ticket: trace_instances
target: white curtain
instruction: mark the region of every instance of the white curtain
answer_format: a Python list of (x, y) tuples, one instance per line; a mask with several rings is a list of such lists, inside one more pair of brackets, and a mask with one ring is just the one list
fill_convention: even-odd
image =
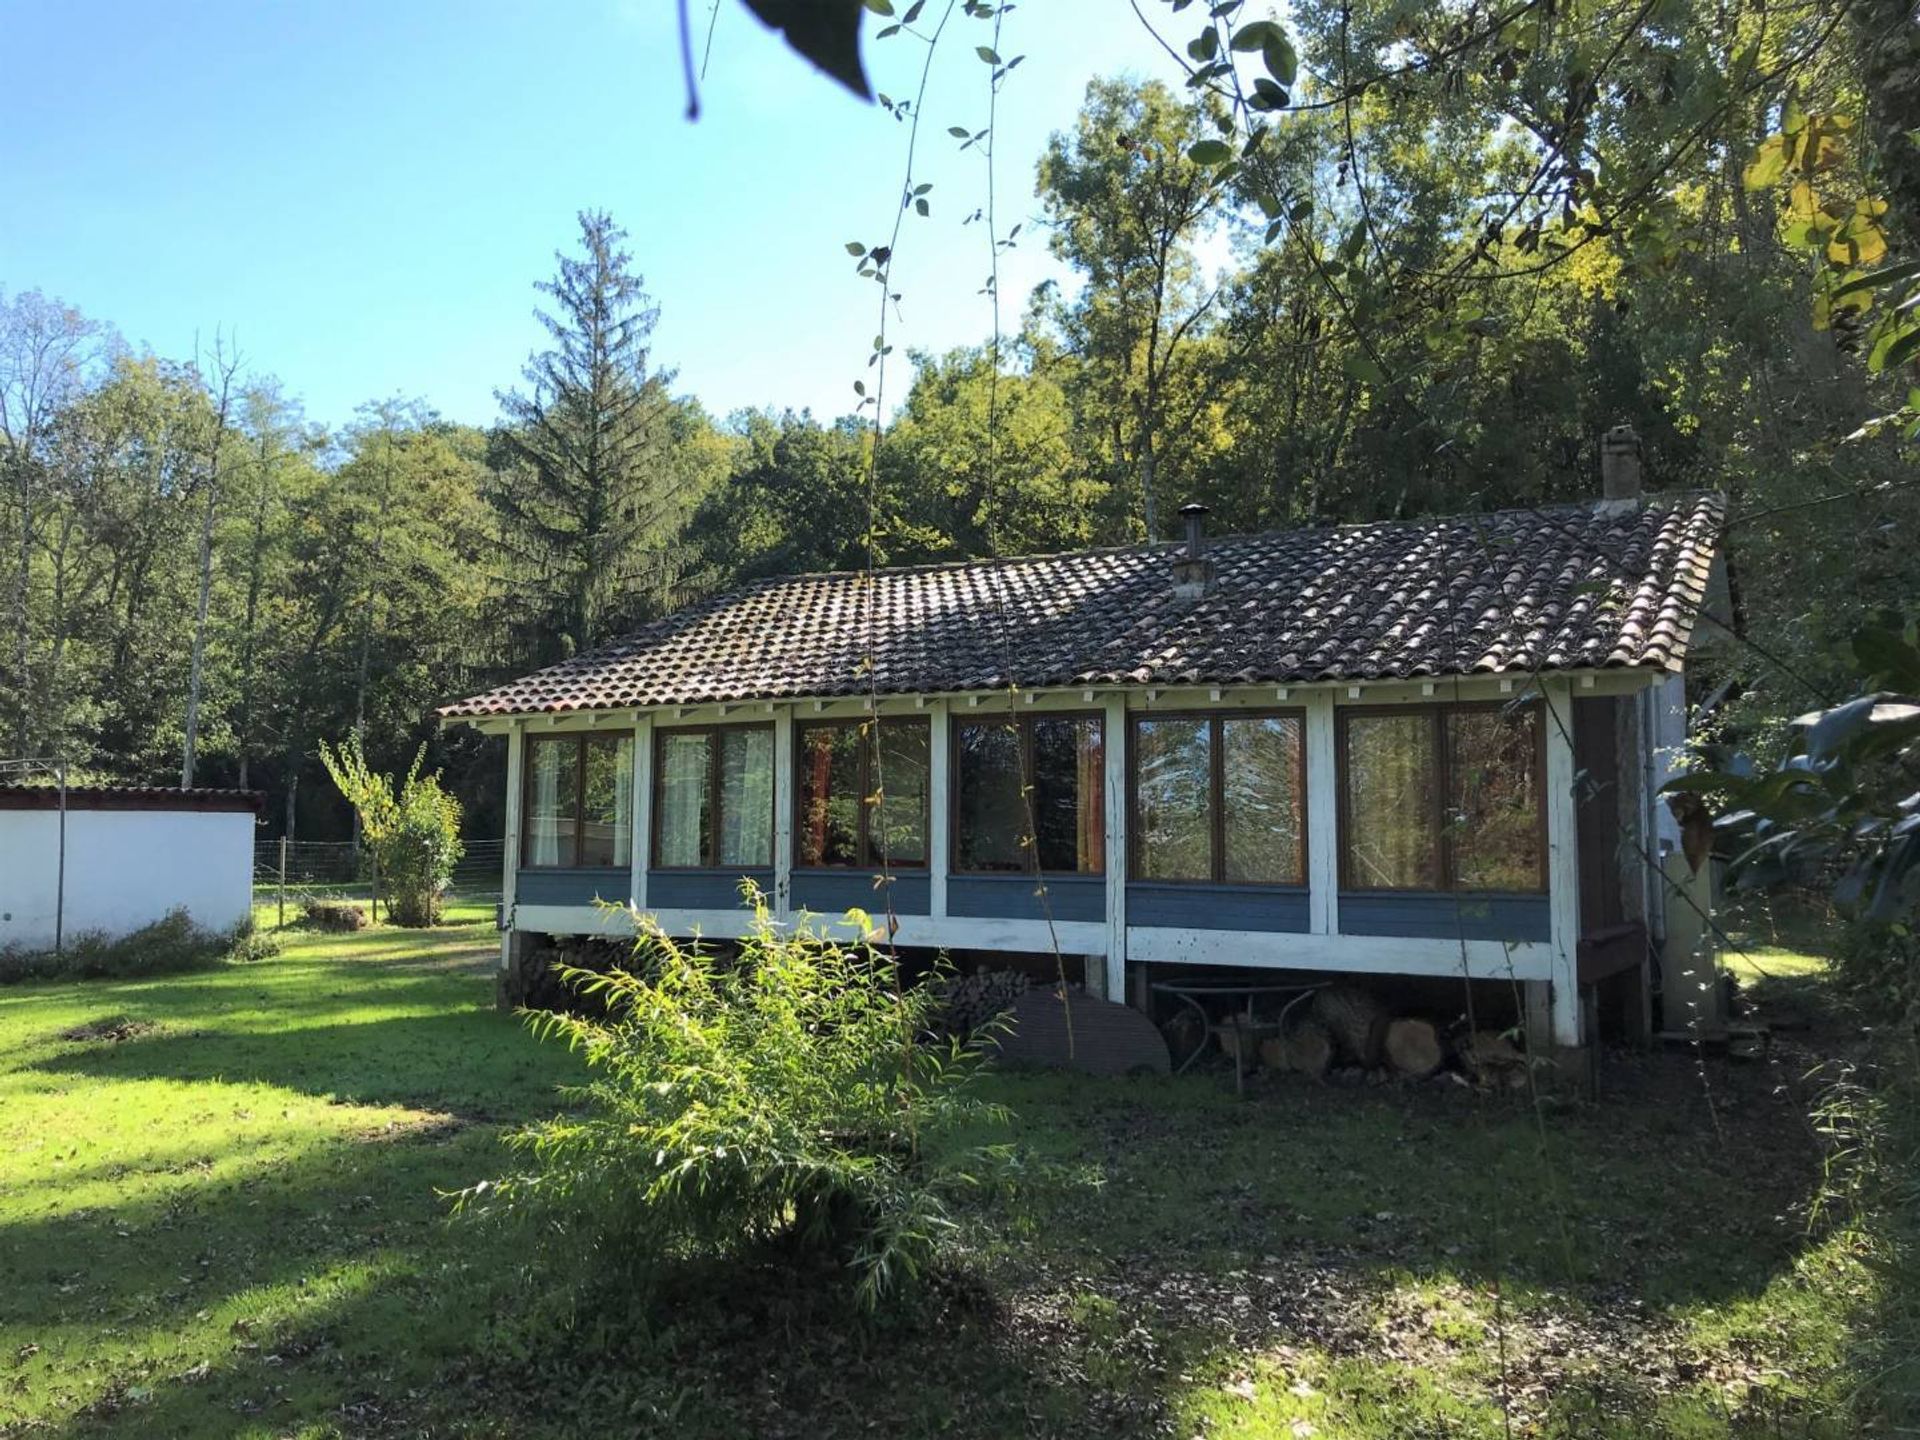
[(614, 864), (621, 867), (631, 866), (632, 859), (634, 742), (630, 736), (619, 740), (617, 751), (615, 785), (615, 804), (613, 840)]
[(772, 863), (773, 750), (772, 731), (761, 728), (722, 730), (720, 793), (720, 864), (727, 866), (763, 867)]
[(571, 743), (530, 743), (533, 777), (527, 831), (529, 853), (524, 862), (534, 866), (557, 866), (564, 863), (561, 851), (562, 831), (571, 836), (574, 781), (572, 759), (575, 753)]
[(705, 864), (705, 837), (709, 799), (709, 735), (704, 733), (666, 735), (661, 750), (660, 813), (658, 827), (660, 853), (655, 863), (669, 867), (691, 867)]

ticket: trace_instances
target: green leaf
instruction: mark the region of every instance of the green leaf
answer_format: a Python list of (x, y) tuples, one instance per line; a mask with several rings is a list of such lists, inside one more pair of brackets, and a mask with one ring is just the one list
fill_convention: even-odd
[(947, 133), (951, 136), (960, 139), (967, 139), (970, 133), (965, 126), (949, 126)]
[(1833, 298), (1837, 299), (1858, 291), (1877, 289), (1886, 285), (1900, 283), (1920, 276), (1920, 262), (1906, 262), (1885, 267), (1879, 270), (1858, 275), (1846, 281), (1831, 292)]
[(1232, 158), (1233, 151), (1225, 142), (1217, 140), (1205, 140), (1194, 143), (1187, 151), (1188, 158), (1195, 164), (1211, 166), (1220, 164)]
[(1272, 111), (1286, 108), (1290, 102), (1290, 93), (1273, 80), (1263, 76), (1255, 79), (1253, 83), (1254, 95), (1249, 103), (1251, 108), (1261, 111)]
[(1263, 61), (1270, 74), (1282, 87), (1290, 87), (1296, 82), (1298, 65), (1297, 53), (1290, 42), (1283, 36), (1276, 42), (1263, 48)]
[(1000, 58), (997, 53), (991, 46), (976, 46), (976, 54), (985, 63), (996, 65), (1000, 64)]
[(873, 98), (859, 50), (860, 18), (867, 5), (861, 0), (745, 0), (748, 7), (764, 24), (783, 33), (789, 47), (864, 100)]
[(863, 0), (865, 7), (876, 14), (889, 17), (895, 14), (891, 0)]
[(1788, 146), (1784, 135), (1773, 135), (1765, 141), (1744, 170), (1744, 184), (1749, 191), (1770, 188), (1785, 175), (1789, 161)]
[(1237, 52), (1250, 52), (1262, 49), (1275, 41), (1285, 42), (1286, 35), (1279, 25), (1270, 20), (1259, 20), (1242, 27), (1235, 33), (1230, 47)]
[(1342, 369), (1351, 379), (1370, 384), (1384, 384), (1387, 377), (1379, 365), (1369, 356), (1361, 352), (1355, 352), (1345, 357), (1342, 362)]
[(1902, 328), (1891, 332), (1875, 346), (1869, 357), (1869, 370), (1876, 372), (1898, 368), (1920, 353), (1920, 324), (1909, 324)]
[(861, 242), (845, 242), (844, 248), (850, 255), (858, 257), (863, 256), (867, 253), (866, 248)]
[(930, 211), (928, 202), (923, 198), (916, 198), (914, 201), (914, 207), (916, 211), (920, 216), (925, 217), (929, 215)]

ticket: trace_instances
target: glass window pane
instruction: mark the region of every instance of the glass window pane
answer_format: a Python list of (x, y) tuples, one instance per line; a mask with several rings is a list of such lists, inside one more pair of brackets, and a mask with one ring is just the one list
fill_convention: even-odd
[(592, 737), (585, 742), (585, 802), (579, 863), (585, 866), (623, 866), (631, 864), (632, 784), (633, 765), (631, 737)]
[(1146, 879), (1179, 880), (1208, 880), (1212, 878), (1211, 727), (1206, 719), (1143, 719), (1135, 728), (1135, 843), (1139, 875)]
[(1094, 717), (1035, 717), (1031, 723), (1033, 738), (1033, 804), (1040, 867), (1045, 871), (1093, 874), (1104, 870), (1104, 766), (1100, 722)]
[(529, 740), (528, 760), (532, 776), (526, 797), (525, 848), (523, 863), (533, 866), (572, 866), (576, 864), (575, 845), (579, 745), (575, 737)]
[(1302, 725), (1296, 717), (1230, 717), (1222, 720), (1222, 765), (1224, 850), (1224, 879), (1230, 883), (1303, 885), (1303, 798), (1300, 792)]
[(799, 808), (795, 861), (801, 866), (853, 866), (859, 863), (859, 746), (857, 726), (808, 726), (799, 731), (797, 788)]
[(1021, 871), (1030, 867), (1021, 839), (1027, 828), (1021, 785), (1018, 733), (1011, 722), (961, 724), (957, 730), (956, 808), (958, 817), (956, 866), (965, 871)]
[(1463, 710), (1447, 715), (1449, 789), (1447, 813), (1456, 889), (1537, 892), (1542, 888), (1541, 839), (1541, 799), (1537, 767), (1539, 714), (1535, 709), (1514, 712)]
[(764, 867), (772, 864), (773, 735), (770, 728), (731, 728), (720, 731), (720, 776), (719, 863), (724, 866)]
[(659, 752), (658, 821), (659, 853), (654, 863), (669, 867), (699, 866), (706, 863), (712, 831), (710, 770), (711, 736), (706, 733), (666, 733), (662, 735)]
[(921, 723), (885, 724), (879, 730), (877, 759), (873, 777), (874, 788), (883, 796), (870, 817), (870, 851), (874, 861), (884, 858), (889, 865), (917, 866), (927, 864), (927, 800), (930, 781), (930, 726)]
[(1346, 716), (1347, 883), (1361, 889), (1439, 889), (1440, 880), (1439, 848), (1435, 820), (1439, 774), (1431, 716), (1426, 714)]

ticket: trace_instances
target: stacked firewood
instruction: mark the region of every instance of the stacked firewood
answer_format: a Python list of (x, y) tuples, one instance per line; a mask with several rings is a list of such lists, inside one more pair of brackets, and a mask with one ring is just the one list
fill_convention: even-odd
[(991, 970), (983, 966), (971, 973), (944, 981), (942, 1003), (938, 1013), (937, 1028), (941, 1033), (966, 1038), (1013, 1006), (1014, 1002), (1030, 988), (1029, 977), (1015, 969)]
[[(1258, 1059), (1269, 1070), (1306, 1074), (1316, 1079), (1376, 1083), (1395, 1078), (1421, 1080), (1448, 1073), (1482, 1088), (1517, 1088), (1526, 1085), (1528, 1059), (1511, 1040), (1499, 1032), (1477, 1031), (1451, 1035), (1427, 1017), (1392, 1015), (1376, 995), (1358, 985), (1328, 985), (1292, 1011), (1280, 1033), (1263, 1039), (1258, 1046)], [(1220, 1027), (1221, 1046), (1230, 1057), (1251, 1046), (1231, 1024)]]

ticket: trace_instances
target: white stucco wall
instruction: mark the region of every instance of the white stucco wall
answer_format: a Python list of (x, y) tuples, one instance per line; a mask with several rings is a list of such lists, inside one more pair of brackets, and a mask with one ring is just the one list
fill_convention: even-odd
[[(117, 937), (154, 922), (183, 906), (198, 926), (213, 931), (227, 930), (249, 917), (255, 816), (244, 812), (74, 809), (67, 816), (65, 903), (65, 935), (100, 930)], [(59, 847), (59, 814), (53, 810), (0, 810), (0, 948), (50, 949), (54, 939)]]

